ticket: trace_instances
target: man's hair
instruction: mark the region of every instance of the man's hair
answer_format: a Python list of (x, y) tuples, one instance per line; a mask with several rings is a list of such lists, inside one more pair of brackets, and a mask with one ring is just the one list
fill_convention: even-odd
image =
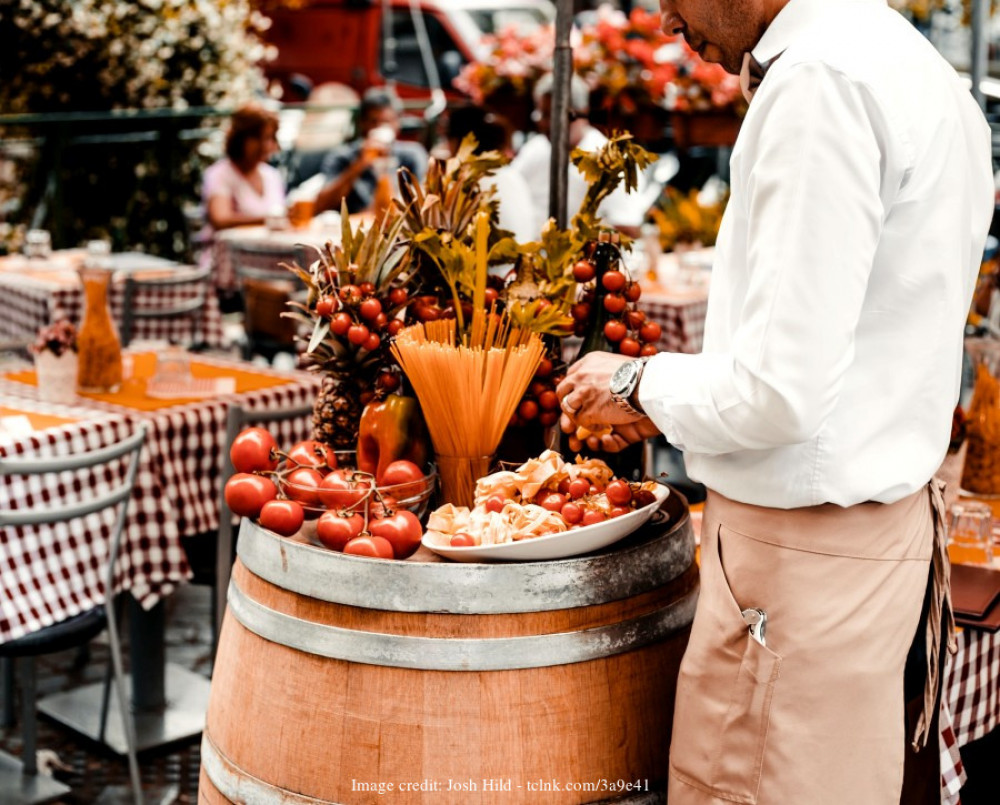
[[(589, 112), (590, 104), (590, 89), (584, 80), (579, 76), (575, 74), (571, 78), (569, 105), (571, 112), (585, 114)], [(552, 94), (554, 83), (553, 73), (549, 72), (543, 75), (536, 83), (533, 90), (533, 98), (537, 106), (541, 98)]]
[(237, 161), (243, 157), (245, 144), (250, 137), (260, 137), (271, 126), (277, 131), (279, 123), (278, 115), (273, 111), (256, 102), (250, 102), (236, 109), (231, 116), (229, 129), (226, 137), (225, 152), (229, 159)]

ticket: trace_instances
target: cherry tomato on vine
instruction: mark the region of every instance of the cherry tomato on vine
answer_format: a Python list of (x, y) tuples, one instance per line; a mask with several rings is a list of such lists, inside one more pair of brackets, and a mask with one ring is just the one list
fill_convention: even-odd
[(523, 419), (527, 421), (534, 420), (538, 415), (538, 404), (530, 399), (522, 401), (517, 410), (518, 415)]
[(604, 329), (604, 334), (606, 339), (612, 343), (619, 343), (627, 334), (627, 330), (626, 325), (621, 321), (616, 319), (606, 322)]
[(363, 349), (370, 351), (377, 350), (381, 342), (380, 337), (375, 333), (370, 333), (362, 345)]
[(407, 290), (404, 288), (394, 288), (389, 293), (388, 298), (391, 305), (397, 307), (405, 304), (408, 300), (409, 296)]
[(638, 301), (641, 296), (641, 286), (637, 283), (633, 282), (628, 285), (624, 293), (625, 296), (628, 301), (634, 303)]
[(370, 484), (349, 480), (344, 470), (336, 470), (325, 477), (319, 487), (318, 492), (319, 499), (322, 505), (330, 509), (344, 509), (354, 507), (363, 500), (370, 489)]
[(381, 302), (376, 298), (370, 297), (362, 301), (359, 310), (360, 316), (364, 319), (370, 321), (374, 321), (378, 315), (382, 313), (382, 307)]
[(359, 536), (347, 543), (342, 552), (346, 554), (384, 559), (394, 559), (392, 545), (384, 538), (375, 536)]
[(333, 333), (337, 335), (342, 336), (346, 334), (352, 325), (353, 321), (349, 313), (341, 312), (334, 315), (331, 321), (330, 328)]
[(646, 316), (642, 311), (634, 310), (629, 310), (625, 315), (626, 322), (631, 329), (639, 329), (646, 321)]
[(547, 378), (553, 373), (553, 361), (547, 357), (543, 357), (540, 361), (535, 373), (535, 376), (541, 378)]
[(337, 310), (338, 304), (337, 298), (332, 296), (324, 296), (319, 299), (316, 304), (316, 312), (320, 317), (329, 318)]
[(360, 284), (359, 289), (362, 295), (367, 296), (372, 295), (375, 291), (375, 287), (373, 283), (369, 282), (364, 282)]
[(319, 489), (324, 479), (322, 473), (312, 467), (299, 467), (288, 474), (284, 479), (283, 487), (286, 495), (293, 500), (310, 507), (316, 506), (320, 502)]
[(270, 500), (263, 505), (259, 517), (260, 525), (283, 536), (290, 536), (298, 532), (304, 522), (304, 511), (301, 505), (293, 500)]
[(390, 492), (396, 499), (405, 500), (419, 495), (427, 489), (424, 472), (416, 463), (404, 459), (399, 459), (388, 464), (377, 479), (379, 487), (391, 487)]
[(555, 391), (548, 389), (538, 395), (538, 404), (543, 410), (550, 411), (558, 410), (560, 406), (559, 399)]
[(296, 443), (288, 452), (287, 457), (289, 462), (297, 465), (316, 468), (322, 471), (337, 469), (337, 459), (335, 451), (329, 446), (315, 440), (310, 439)]
[(333, 550), (343, 551), (348, 542), (360, 535), (364, 527), (364, 517), (358, 513), (342, 516), (333, 511), (327, 511), (322, 514), (317, 522), (317, 537), (324, 546)]
[(423, 531), (420, 521), (413, 512), (406, 510), (398, 510), (393, 515), (374, 520), (369, 523), (369, 530), (373, 537), (385, 539), (392, 547), (393, 555), (398, 559), (405, 559), (413, 554), (419, 548)]
[(614, 293), (610, 293), (604, 297), (603, 303), (605, 308), (609, 313), (616, 314), (620, 313), (625, 310), (627, 304), (623, 296)]
[(350, 326), (347, 332), (348, 341), (355, 346), (361, 346), (369, 338), (370, 332), (367, 326), (359, 324), (355, 324)]
[(659, 351), (656, 345), (652, 344), (644, 344), (640, 350), (640, 356), (645, 357), (650, 357), (656, 355)]
[(264, 428), (255, 427), (244, 430), (234, 439), (230, 449), (230, 458), (237, 473), (251, 473), (261, 471), (271, 471), (276, 468), (279, 460), (278, 456), (271, 452), (277, 449), (277, 444), (272, 434)]
[(240, 516), (253, 518), (258, 516), (265, 503), (277, 497), (277, 488), (269, 479), (263, 476), (245, 473), (239, 473), (232, 476), (227, 482), (224, 489), (224, 496), (227, 505), (232, 512)]
[(588, 282), (593, 279), (596, 274), (596, 270), (594, 265), (590, 260), (582, 259), (575, 263), (572, 270), (574, 279), (578, 282), (583, 283)]
[(601, 283), (606, 290), (610, 292), (617, 292), (621, 291), (626, 287), (628, 280), (622, 272), (617, 270), (612, 270), (607, 272), (602, 276)]
[(636, 357), (640, 356), (641, 346), (638, 341), (630, 337), (626, 337), (619, 343), (619, 350), (621, 354), (631, 357)]
[(639, 336), (641, 340), (647, 343), (654, 343), (659, 340), (662, 334), (662, 328), (657, 322), (646, 322), (641, 327), (639, 331)]
[(559, 420), (560, 412), (558, 411), (542, 411), (539, 415), (538, 420), (539, 424), (546, 428), (552, 426)]

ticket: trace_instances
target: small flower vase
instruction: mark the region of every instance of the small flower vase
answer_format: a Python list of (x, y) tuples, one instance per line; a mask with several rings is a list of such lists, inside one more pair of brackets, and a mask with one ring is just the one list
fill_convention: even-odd
[(67, 350), (60, 356), (48, 350), (43, 350), (35, 354), (34, 361), (36, 370), (38, 394), (41, 400), (57, 403), (72, 403), (76, 396), (78, 364), (78, 354), (72, 350)]

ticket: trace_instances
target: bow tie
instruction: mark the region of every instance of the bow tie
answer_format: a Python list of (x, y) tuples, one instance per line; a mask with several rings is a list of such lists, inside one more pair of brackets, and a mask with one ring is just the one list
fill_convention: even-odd
[(739, 79), (742, 92), (748, 103), (749, 103), (769, 68), (781, 54), (778, 55), (762, 64), (749, 52), (745, 52)]

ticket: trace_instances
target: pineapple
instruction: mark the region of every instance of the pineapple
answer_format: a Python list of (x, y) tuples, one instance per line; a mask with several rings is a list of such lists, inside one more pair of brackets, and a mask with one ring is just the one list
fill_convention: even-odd
[(302, 361), (309, 370), (320, 372), (325, 376), (313, 410), (313, 438), (340, 450), (355, 450), (359, 421), (364, 405), (380, 391), (398, 386), (398, 370), (388, 348), (389, 340), (403, 324), (398, 315), (408, 306), (415, 279), (405, 241), (399, 237), (402, 220), (392, 213), (368, 229), (353, 231), (345, 208), (341, 244), (327, 243), (311, 266), (289, 266), (305, 284), (309, 294), (305, 302), (291, 302), (283, 315), (313, 327)]

